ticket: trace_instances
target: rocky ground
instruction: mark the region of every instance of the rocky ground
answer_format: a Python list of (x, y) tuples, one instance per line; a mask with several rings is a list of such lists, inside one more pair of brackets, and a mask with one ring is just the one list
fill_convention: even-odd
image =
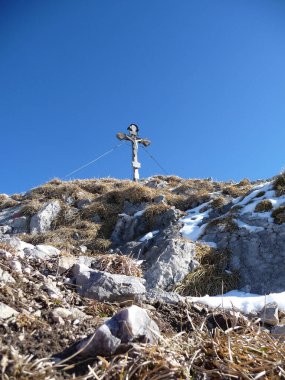
[(239, 378), (252, 379), (285, 377), (284, 339), (285, 333), (285, 311), (276, 304), (265, 304), (263, 308), (249, 314), (233, 308), (212, 309), (193, 297), (220, 294), (233, 289), (241, 289), (261, 294), (274, 291), (284, 291), (285, 222), (285, 175), (280, 175), (269, 181), (226, 183), (211, 180), (186, 180), (173, 176), (158, 176), (136, 183), (114, 179), (63, 181), (54, 180), (24, 194), (0, 195), (0, 366), (2, 379), (170, 379)]

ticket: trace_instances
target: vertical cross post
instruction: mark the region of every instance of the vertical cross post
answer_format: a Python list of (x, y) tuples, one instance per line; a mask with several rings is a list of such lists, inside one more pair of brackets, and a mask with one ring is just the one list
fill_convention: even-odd
[(151, 142), (147, 139), (143, 139), (138, 136), (139, 129), (137, 125), (135, 124), (131, 124), (128, 128), (129, 133), (128, 135), (120, 132), (116, 135), (119, 140), (126, 140), (131, 142), (132, 144), (132, 161), (133, 177), (133, 181), (138, 182), (139, 178), (139, 169), (141, 168), (141, 164), (138, 161), (138, 151), (139, 143), (144, 145), (145, 146), (149, 146)]

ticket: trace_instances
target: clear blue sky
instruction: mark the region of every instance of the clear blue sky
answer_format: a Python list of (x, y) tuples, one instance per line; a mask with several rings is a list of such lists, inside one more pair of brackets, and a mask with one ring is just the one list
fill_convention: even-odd
[[(0, 108), (1, 144), (0, 192), (12, 193), (24, 191), (56, 177), (61, 177), (108, 150), (117, 143), (115, 134), (126, 129), (132, 121), (140, 126), (142, 136), (153, 140), (149, 150), (169, 173), (185, 177), (212, 177), (220, 180), (248, 178), (267, 178), (279, 172), (285, 165), (285, 0), (20, 0), (0, 0)], [(111, 176), (121, 178), (131, 177), (130, 146), (122, 146), (112, 154), (73, 176), (79, 178)], [(162, 172), (144, 152), (140, 152), (141, 176), (145, 177)]]

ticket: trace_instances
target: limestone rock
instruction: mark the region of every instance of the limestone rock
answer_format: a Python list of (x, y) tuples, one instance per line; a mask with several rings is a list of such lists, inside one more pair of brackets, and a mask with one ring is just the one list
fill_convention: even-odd
[(0, 211), (0, 225), (6, 225), (11, 226), (12, 222), (13, 224), (14, 219), (20, 216), (20, 214), (22, 207), (21, 205), (17, 205), (17, 206), (4, 209)]
[(171, 238), (170, 239), (158, 240), (152, 248), (147, 252), (146, 257), (141, 257), (147, 260), (150, 258), (155, 261), (149, 266), (149, 269), (145, 272), (144, 277), (146, 280), (146, 285), (148, 289), (156, 289), (171, 290), (174, 284), (175, 284), (183, 279), (185, 275), (194, 270), (198, 265), (195, 259), (195, 244), (180, 238), (175, 239)]
[(278, 307), (277, 303), (273, 302), (274, 303), (269, 303), (265, 305), (261, 311), (260, 310), (259, 316), (261, 320), (261, 322), (265, 323), (269, 325), (274, 326), (278, 325), (279, 321), (278, 312)]
[(116, 302), (120, 302), (128, 300), (132, 300), (139, 296), (143, 295), (145, 292), (145, 287), (142, 279), (135, 277), (116, 274), (112, 274), (91, 269), (83, 264), (76, 264), (74, 267), (74, 275), (76, 283), (79, 287), (79, 293), (85, 297), (101, 301)]
[(88, 317), (84, 312), (77, 308), (71, 308), (69, 309), (61, 307), (57, 307), (52, 311), (51, 315), (54, 321), (55, 319), (56, 323), (60, 317), (61, 318), (64, 320), (69, 320), (73, 321), (77, 319), (81, 321), (87, 319)]
[(31, 218), (30, 225), (30, 232), (33, 233), (40, 233), (44, 232), (49, 231), (51, 227), (51, 223), (54, 221), (61, 209), (60, 202), (57, 200), (53, 201), (50, 201), (44, 204), (42, 208)]
[(8, 234), (12, 232), (12, 227), (8, 225), (3, 225), (1, 226), (0, 227), (0, 235)]
[(113, 354), (123, 346), (124, 344), (138, 341), (150, 344), (157, 344), (159, 337), (159, 329), (155, 322), (150, 318), (145, 310), (135, 305), (133, 305), (120, 311), (95, 331), (95, 333), (82, 340), (56, 356), (56, 360), (65, 358), (76, 352), (81, 351), (79, 356), (75, 360), (82, 360), (83, 358), (87, 358), (99, 356), (109, 356)]
[(55, 282), (48, 280), (46, 284), (43, 285), (43, 289), (48, 293), (51, 298), (60, 299), (62, 299), (63, 295), (61, 293), (60, 289), (57, 287)]
[(14, 278), (10, 275), (10, 273), (0, 268), (0, 282), (9, 283), (9, 282), (11, 283), (15, 283), (15, 282)]
[(48, 245), (37, 245), (30, 248), (28, 247), (24, 249), (25, 256), (32, 258), (41, 260), (45, 260), (50, 259), (50, 258), (59, 256), (60, 252), (60, 250), (52, 246)]
[(17, 311), (5, 304), (1, 302), (0, 303), (0, 319), (7, 319), (11, 317), (16, 316), (19, 314)]
[(276, 337), (284, 336), (285, 339), (285, 324), (282, 325), (280, 325), (274, 326), (271, 330), (271, 334), (275, 336)]
[(10, 245), (18, 251), (18, 255), (21, 257), (24, 257), (24, 251), (26, 248), (31, 249), (35, 248), (34, 247), (34, 245), (27, 243), (21, 240), (17, 237), (15, 236), (3, 235), (1, 236), (0, 234), (0, 242)]
[(175, 305), (186, 300), (186, 297), (184, 297), (175, 292), (168, 292), (158, 289), (154, 290), (151, 290), (147, 291), (144, 297), (145, 301), (150, 304), (160, 303), (161, 304), (170, 304)]
[(12, 232), (16, 234), (19, 233), (28, 233), (29, 231), (29, 218), (26, 216), (20, 216), (15, 218), (14, 218), (12, 222), (11, 223)]
[(77, 258), (73, 256), (62, 256), (59, 258), (58, 267), (58, 274), (61, 274), (65, 272), (71, 268), (77, 261)]

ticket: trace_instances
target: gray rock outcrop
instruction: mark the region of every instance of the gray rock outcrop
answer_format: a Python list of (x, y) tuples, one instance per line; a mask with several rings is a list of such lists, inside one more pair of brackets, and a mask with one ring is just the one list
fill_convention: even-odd
[(0, 319), (5, 319), (3, 320), (10, 318), (14, 316), (17, 316), (19, 313), (15, 310), (7, 305), (1, 302), (0, 303)]
[(175, 284), (183, 279), (188, 273), (193, 271), (198, 265), (198, 263), (195, 259), (195, 244), (179, 237), (175, 238), (157, 239), (151, 249), (146, 253), (145, 258), (149, 262), (149, 267), (144, 274), (144, 277), (146, 281), (146, 285), (148, 289), (156, 289), (171, 290)]
[(76, 264), (73, 271), (76, 284), (79, 287), (78, 292), (85, 297), (101, 301), (116, 302), (120, 302), (128, 300), (132, 300), (144, 294), (146, 290), (143, 282), (145, 281), (141, 278), (116, 274), (112, 274), (91, 269), (87, 266), (83, 264)]
[(49, 231), (51, 229), (51, 225), (54, 220), (55, 220), (61, 209), (60, 202), (56, 200), (54, 201), (50, 201), (44, 204), (42, 208), (33, 216), (32, 217), (30, 223), (30, 232), (33, 233), (40, 233)]
[(108, 356), (112, 355), (124, 345), (138, 341), (150, 344), (154, 344), (158, 342), (159, 336), (159, 329), (156, 323), (150, 318), (145, 310), (135, 305), (133, 305), (120, 311), (95, 331), (95, 333), (78, 342), (60, 354), (55, 355), (56, 360), (66, 358), (76, 352), (80, 352), (79, 356), (76, 357), (76, 361), (80, 361), (84, 358), (94, 358), (97, 356)]
[[(248, 292), (262, 294), (284, 291), (285, 287), (285, 268), (284, 264), (285, 260), (285, 224), (279, 225), (274, 224), (270, 221), (262, 220), (263, 226), (256, 229), (252, 229), (244, 227), (231, 232), (226, 232), (220, 231), (215, 227), (207, 228), (207, 235), (203, 236), (203, 240), (215, 242), (218, 248), (224, 248), (229, 249), (230, 254), (229, 261), (229, 270), (239, 274), (239, 287)], [(251, 226), (251, 219), (242, 218), (247, 221), (246, 226)]]

